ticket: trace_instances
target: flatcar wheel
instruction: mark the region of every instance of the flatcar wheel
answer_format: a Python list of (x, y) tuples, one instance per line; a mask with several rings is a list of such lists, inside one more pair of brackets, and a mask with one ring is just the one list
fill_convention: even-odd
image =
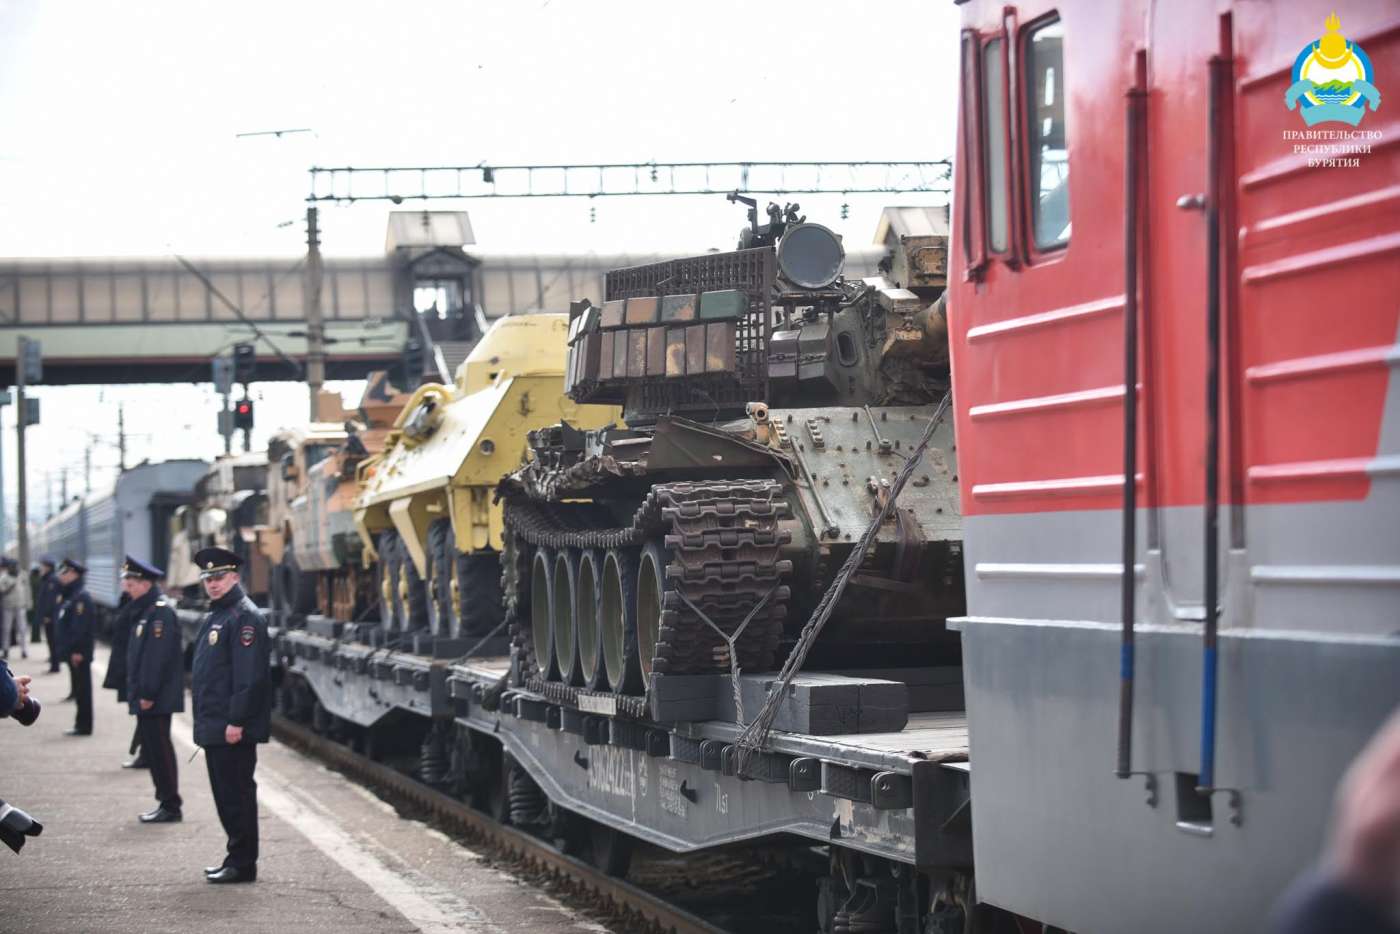
[(593, 690), (608, 690), (608, 682), (605, 667), (602, 662), (602, 634), (599, 622), (599, 595), (604, 553), (590, 549), (580, 552), (577, 568), (574, 609), (579, 663), (579, 674), (583, 684)]
[(472, 554), (458, 554), (455, 564), (458, 630), (451, 634), (458, 637), (481, 638), (493, 631), (502, 621), (504, 613), (501, 556), (496, 552), (485, 551)]
[(638, 566), (636, 592), (637, 607), (636, 612), (636, 653), (644, 684), (650, 679), (661, 623), (666, 560), (661, 548), (657, 543), (651, 542), (642, 549)]
[(554, 555), (550, 549), (537, 548), (531, 561), (530, 605), (531, 635), (535, 664), (539, 674), (547, 680), (557, 678), (558, 668), (556, 660), (552, 621), (554, 617)]
[(398, 595), (397, 587), (398, 537), (396, 532), (386, 531), (379, 535), (377, 546), (379, 557), (377, 565), (378, 570), (377, 591), (380, 623), (385, 633), (392, 633), (397, 631), (398, 612), (396, 606)]
[(637, 643), (637, 550), (629, 548), (608, 549), (604, 562), (599, 607), (599, 620), (602, 633), (604, 664), (608, 681), (615, 694), (640, 694), (642, 690), (642, 677), (636, 649)]
[(612, 877), (625, 877), (630, 866), (634, 840), (630, 835), (596, 821), (588, 820), (589, 828), (585, 858), (593, 867)]
[(555, 646), (555, 652), (561, 680), (567, 684), (573, 685), (581, 683), (579, 675), (577, 636), (577, 622), (574, 612), (576, 597), (578, 572), (577, 555), (574, 549), (564, 548), (558, 551), (555, 558), (553, 577), (553, 597), (551, 609), (551, 624)]
[(439, 519), (433, 523), (429, 530), (428, 547), (431, 570), (428, 585), (427, 615), (430, 632), (438, 636), (449, 637), (455, 635), (459, 626), (455, 545), (450, 519)]

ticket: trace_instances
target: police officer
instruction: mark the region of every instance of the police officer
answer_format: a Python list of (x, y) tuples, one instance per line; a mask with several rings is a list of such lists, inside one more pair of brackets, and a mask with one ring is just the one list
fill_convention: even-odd
[[(141, 578), (128, 573), (132, 559), (127, 555), (122, 571), (121, 582), (122, 592), (116, 612), (112, 616), (110, 628), (110, 641), (111, 647), (106, 674), (102, 683), (103, 688), (116, 690), (118, 703), (129, 705), (127, 659), (129, 641), (139, 613), (145, 611), (133, 611), (133, 590), (138, 588)], [(133, 757), (122, 763), (122, 768), (145, 768), (146, 764), (139, 751), (139, 722), (134, 728), (129, 750)]]
[(257, 744), (269, 740), (272, 697), (270, 674), (270, 642), (265, 621), (240, 585), (238, 556), (223, 548), (205, 548), (194, 556), (211, 608), (196, 637), (192, 682), (195, 743), (204, 749), (211, 787), (220, 821), (228, 837), (227, 854), (222, 865), (205, 868), (207, 882), (223, 884), (255, 881), (258, 852), (258, 834), (255, 772)]
[(36, 617), (43, 630), (49, 649), (49, 673), (59, 673), (61, 656), (57, 653), (54, 626), (59, 604), (60, 585), (55, 572), (55, 560), (53, 556), (46, 554), (39, 557), (40, 580), (36, 597)]
[(184, 710), (183, 655), (180, 630), (173, 607), (155, 583), (164, 575), (161, 570), (128, 555), (123, 566), (123, 585), (131, 599), (126, 609), (131, 625), (125, 665), (128, 680), (125, 691), (131, 713), (136, 715), (140, 744), (154, 783), (158, 807), (138, 817), (142, 823), (178, 822), (182, 820), (182, 801), (178, 791), (178, 770), (170, 735), (171, 715)]
[(72, 557), (63, 559), (58, 569), (58, 577), (61, 588), (62, 603), (57, 616), (55, 637), (60, 657), (69, 664), (77, 710), (74, 727), (64, 733), (71, 736), (92, 735), (93, 722), (91, 666), (93, 657), (95, 630), (95, 611), (90, 597), (83, 586), (86, 567)]

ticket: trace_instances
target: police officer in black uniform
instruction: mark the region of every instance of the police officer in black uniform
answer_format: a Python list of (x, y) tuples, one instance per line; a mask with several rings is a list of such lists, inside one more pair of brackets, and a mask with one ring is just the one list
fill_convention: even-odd
[(180, 630), (173, 607), (155, 583), (164, 575), (161, 570), (128, 555), (123, 566), (123, 583), (132, 599), (126, 608), (131, 627), (125, 664), (128, 681), (125, 691), (131, 713), (136, 715), (141, 748), (154, 783), (158, 807), (139, 816), (141, 823), (178, 822), (182, 820), (182, 801), (178, 791), (178, 769), (170, 735), (172, 715), (184, 710), (183, 653)]
[(256, 785), (256, 744), (269, 740), (272, 697), (270, 672), (271, 646), (265, 621), (241, 587), (238, 569), (241, 560), (233, 552), (219, 548), (205, 548), (194, 556), (212, 609), (201, 625), (194, 649), (192, 688), (195, 743), (203, 748), (218, 816), (228, 837), (227, 854), (222, 865), (205, 868), (206, 880), (212, 883), (238, 883), (255, 881), (258, 844)]
[(90, 597), (83, 586), (86, 567), (73, 558), (65, 558), (59, 565), (58, 576), (61, 587), (62, 602), (56, 621), (56, 641), (60, 656), (70, 667), (77, 710), (74, 727), (64, 733), (71, 736), (92, 735), (93, 722), (91, 664), (93, 659), (95, 632), (95, 611)]
[[(146, 590), (138, 584), (141, 579), (127, 572), (132, 559), (128, 555), (122, 569), (122, 592), (117, 609), (111, 618), (110, 631), (111, 650), (102, 688), (116, 690), (118, 702), (129, 706), (127, 658), (129, 641), (139, 613), (133, 614), (133, 587), (138, 587), (143, 594)], [(145, 768), (146, 764), (140, 753), (139, 724), (135, 724), (129, 750), (133, 757), (122, 763), (122, 768)]]
[(55, 560), (53, 556), (46, 554), (39, 557), (40, 581), (36, 594), (36, 617), (43, 630), (49, 649), (49, 673), (56, 673), (60, 671), (61, 658), (57, 651), (55, 636), (55, 621), (59, 604), (60, 587), (55, 570)]

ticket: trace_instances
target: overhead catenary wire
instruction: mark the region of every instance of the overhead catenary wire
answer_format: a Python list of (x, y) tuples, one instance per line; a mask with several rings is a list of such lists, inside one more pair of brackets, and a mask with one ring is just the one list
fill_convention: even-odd
[(754, 755), (764, 748), (780, 705), (787, 695), (787, 688), (803, 666), (808, 654), (842, 596), (849, 581), (864, 561), (879, 530), (893, 514), (898, 497), (920, 462), (951, 403), (951, 389), (943, 397), (927, 425), (919, 441), (898, 472), (880, 509), (851, 551), (802, 630), (794, 646), (755, 717), (743, 730), (735, 741), (736, 775), (745, 775)]

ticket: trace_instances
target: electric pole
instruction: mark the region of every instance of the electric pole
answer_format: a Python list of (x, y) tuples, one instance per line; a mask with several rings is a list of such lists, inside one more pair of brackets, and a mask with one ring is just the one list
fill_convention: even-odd
[(306, 330), (307, 340), (306, 374), (309, 393), (310, 420), (316, 422), (318, 415), (318, 397), (323, 385), (325, 376), (325, 359), (324, 326), (321, 301), (322, 295), (323, 273), (318, 224), (318, 208), (313, 204), (307, 206), (307, 243), (308, 249), (304, 283), (304, 300), (307, 324)]
[(16, 519), (17, 555), (21, 570), (27, 573), (30, 566), (29, 555), (26, 450), (26, 428), (28, 421), (28, 410), (25, 398), (25, 388), (30, 362), (29, 339), (22, 336), (18, 338), (16, 360), (16, 417), (17, 448), (17, 515)]
[[(91, 447), (84, 449), (84, 496), (90, 496), (92, 491), (91, 484)], [(91, 445), (92, 439), (89, 440)]]
[[(6, 538), (6, 520), (4, 498), (3, 467), (3, 445), (0, 443), (0, 552), (3, 552), (7, 543)], [(0, 442), (3, 440), (3, 408), (11, 402), (11, 395), (8, 390), (0, 390)]]
[(119, 461), (119, 474), (124, 472), (126, 468), (126, 457), (127, 453), (126, 440), (126, 436), (124, 428), (124, 405), (119, 402), (118, 409), (118, 439)]

